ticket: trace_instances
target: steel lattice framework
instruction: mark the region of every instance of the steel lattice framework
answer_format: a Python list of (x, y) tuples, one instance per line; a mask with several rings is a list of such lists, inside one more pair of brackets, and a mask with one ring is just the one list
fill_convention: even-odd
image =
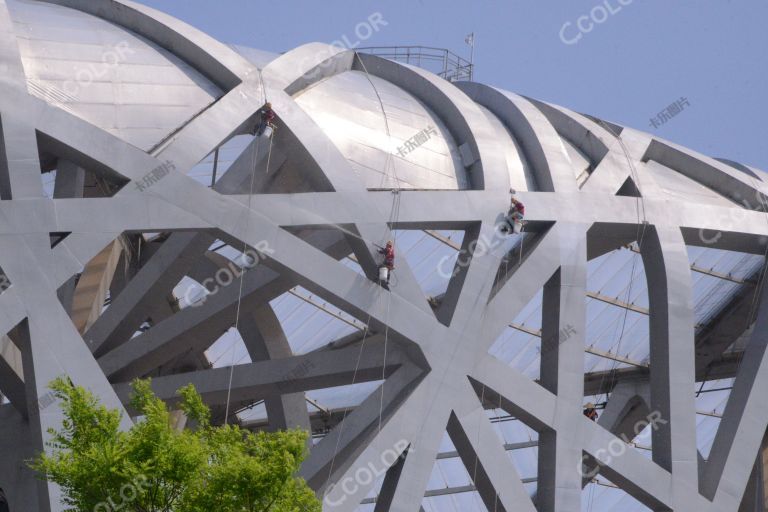
[[(324, 497), (324, 510), (354, 511), (376, 485), (363, 469), (380, 465), (383, 452), (398, 450), (376, 498), (375, 511), (418, 511), (446, 429), (488, 510), (580, 511), (583, 480), (578, 468), (599, 458), (601, 474), (654, 511), (738, 511), (768, 424), (766, 300), (758, 301), (752, 333), (708, 461), (698, 460), (693, 385), (734, 339), (721, 336), (703, 346), (695, 329), (688, 244), (763, 254), (768, 221), (761, 208), (767, 188), (754, 171), (700, 155), (657, 138), (476, 83), (452, 84), (420, 69), (315, 43), (287, 52), (260, 69), (232, 49), (170, 17), (131, 2), (71, 0), (26, 3), (62, 6), (103, 19), (174, 53), (223, 91), (220, 97), (152, 147), (143, 150), (30, 90), (9, 8), (16, 0), (0, 0), (0, 115), (2, 130), (0, 169), (0, 266), (11, 284), (0, 295), (0, 333), (7, 334), (0, 359), (0, 390), (11, 402), (0, 407), (0, 482), (14, 510), (61, 510), (57, 489), (36, 483), (22, 461), (44, 446), (45, 431), (61, 422), (60, 410), (43, 404), (50, 379), (63, 374), (96, 393), (106, 405), (124, 411), (123, 425), (128, 428), (127, 381), (150, 374), (157, 392), (172, 404), (179, 385), (192, 381), (210, 404), (222, 407), (226, 401), (230, 368), (205, 368), (198, 356), (233, 324), (239, 286), (226, 287), (200, 307), (175, 310), (163, 299), (181, 278), (209, 276), (228, 263), (208, 250), (217, 238), (235, 247), (269, 245), (264, 264), (244, 274), (240, 332), (254, 362), (233, 369), (232, 403), (243, 404), (266, 398), (271, 427), (310, 426), (303, 391), (382, 379), (383, 383), (313, 447), (301, 474)], [(400, 190), (396, 219), (392, 216), (393, 192), (367, 187), (327, 131), (297, 104), (296, 96), (322, 80), (355, 70), (397, 85), (434, 112), (460, 147), (470, 186), (461, 190)], [(609, 383), (614, 391), (599, 424), (583, 418), (587, 261), (636, 240), (649, 281), (650, 368)], [(463, 229), (463, 253), (472, 255), (457, 266), (445, 294), (430, 306), (404, 258), (397, 263), (397, 285), (388, 290), (377, 284), (375, 246), (395, 229)], [(359, 339), (304, 355), (293, 355), (269, 301), (298, 284), (369, 325), (364, 351)], [(544, 349), (538, 383), (489, 355), (489, 348), (521, 309), (543, 288)], [(250, 130), (267, 96), (279, 117), (279, 130), (269, 170), (257, 138), (210, 189), (185, 173), (232, 137)], [(486, 414), (486, 404), (495, 403), (540, 433), (537, 497), (529, 495)], [(516, 185), (527, 207), (530, 235), (510, 266), (506, 252), (470, 250), (478, 240), (496, 237), (495, 226), (508, 204), (510, 185)], [(631, 449), (613, 457), (604, 449), (652, 410), (665, 420), (653, 434), (652, 460)], [(673, 200), (644, 170), (651, 165), (662, 165), (724, 199), (720, 204), (701, 203), (695, 194)], [(259, 178), (254, 194), (248, 194), (254, 164), (270, 174), (294, 158), (302, 183), (287, 181), (277, 192)], [(579, 183), (559, 137), (568, 136), (595, 164)], [(54, 198), (45, 197), (39, 176), (51, 154), (58, 160)], [(166, 233), (148, 254), (137, 254), (129, 242), (136, 233)], [(534, 184), (522, 190), (514, 181), (524, 157), (529, 163)], [(133, 186), (159, 167), (169, 171), (148, 188)], [(86, 176), (101, 184), (101, 195), (83, 197)], [(351, 252), (363, 270), (359, 272), (339, 261)], [(149, 317), (153, 327), (135, 337), (135, 330)], [(115, 272), (118, 260), (132, 268), (124, 277)], [(111, 305), (101, 312), (106, 289), (111, 289)]]

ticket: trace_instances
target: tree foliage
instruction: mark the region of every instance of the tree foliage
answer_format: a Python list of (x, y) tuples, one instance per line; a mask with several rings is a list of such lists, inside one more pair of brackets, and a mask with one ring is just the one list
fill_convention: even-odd
[(210, 411), (192, 385), (179, 389), (181, 409), (197, 428), (180, 430), (173, 428), (171, 414), (163, 401), (155, 396), (148, 380), (134, 380), (132, 405), (142, 417), (128, 432), (120, 430), (120, 413), (102, 406), (91, 393), (81, 387), (72, 386), (68, 380), (60, 378), (52, 382), (51, 389), (62, 404), (64, 419), (60, 430), (50, 430), (49, 453), (41, 453), (30, 465), (43, 476), (61, 487), (65, 504), (71, 512), (255, 512), (320, 512), (320, 503), (306, 483), (295, 475), (306, 453), (306, 433), (300, 430), (271, 433), (245, 431), (236, 425), (214, 426), (210, 425)]

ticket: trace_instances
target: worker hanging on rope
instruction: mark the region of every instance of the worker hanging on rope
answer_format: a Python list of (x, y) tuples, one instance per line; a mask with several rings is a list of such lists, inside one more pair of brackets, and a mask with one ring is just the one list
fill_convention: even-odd
[(265, 134), (270, 137), (274, 128), (273, 120), (276, 118), (270, 102), (266, 102), (262, 108), (258, 111), (259, 117), (259, 123), (255, 126), (253, 134), (257, 137), (259, 137)]
[(525, 211), (525, 207), (522, 202), (516, 199), (514, 195), (516, 190), (510, 188), (511, 200), (509, 210), (505, 217), (504, 222), (501, 227), (501, 231), (503, 234), (514, 233), (516, 234), (521, 232), (522, 228)]
[(595, 404), (590, 402), (585, 405), (583, 412), (584, 416), (593, 421), (597, 421), (598, 417), (598, 413), (597, 413)]
[(384, 256), (383, 261), (379, 268), (379, 278), (380, 282), (389, 285), (391, 273), (394, 269), (395, 254), (393, 242), (391, 240), (386, 243), (385, 247), (379, 247), (378, 252)]

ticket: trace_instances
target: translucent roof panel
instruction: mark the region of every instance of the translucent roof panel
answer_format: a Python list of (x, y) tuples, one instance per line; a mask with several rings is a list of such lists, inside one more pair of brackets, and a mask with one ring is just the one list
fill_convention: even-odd
[(330, 342), (355, 332), (362, 332), (365, 328), (365, 324), (331, 304), (300, 287), (296, 287), (270, 302), (279, 320), (294, 354), (301, 354), (310, 352), (326, 345)]
[(763, 256), (754, 254), (748, 254), (711, 248), (694, 247), (688, 246), (688, 254), (694, 271), (692, 275), (694, 283), (694, 299), (697, 327), (707, 324), (726, 306), (743, 285), (743, 281), (753, 278), (764, 262)]
[(590, 484), (582, 491), (582, 510), (591, 512), (606, 511), (637, 512), (646, 512), (651, 510), (643, 505), (625, 492), (615, 486), (603, 477), (597, 477), (597, 483)]
[[(446, 291), (459, 253), (456, 248), (461, 246), (464, 235), (464, 231), (444, 231), (428, 232), (420, 230), (395, 230), (393, 234), (397, 253), (405, 257), (421, 288), (427, 296), (437, 297)], [(397, 269), (393, 275), (393, 283), (397, 283)]]
[(210, 186), (214, 168), (214, 164), (216, 161), (216, 177), (217, 181), (243, 152), (255, 137), (249, 135), (238, 135), (230, 139), (221, 146), (218, 151), (218, 157), (215, 152), (208, 155), (188, 172), (188, 175), (205, 185)]
[[(633, 364), (611, 359), (615, 355), (645, 366), (649, 360), (648, 295), (646, 278), (641, 256), (637, 251), (637, 245), (633, 244), (632, 249), (623, 248), (609, 252), (589, 262), (588, 267), (587, 329), (586, 338), (585, 372), (596, 372), (626, 367)], [(740, 290), (744, 281), (755, 275), (764, 261), (762, 256), (702, 247), (687, 247), (692, 267), (692, 282), (696, 324), (698, 329), (712, 320), (733, 298)], [(495, 342), (490, 351), (492, 355), (522, 371), (532, 378), (538, 378), (540, 342), (537, 336), (541, 328), (541, 292), (539, 292), (511, 322), (512, 327), (505, 330)]]
[(707, 460), (723, 413), (729, 398), (734, 379), (724, 379), (705, 382), (696, 386), (697, 434), (697, 447), (703, 457)]
[(425, 512), (486, 512), (486, 508), (477, 492), (466, 492), (454, 494), (429, 497), (424, 499), (422, 503)]
[[(422, 503), (425, 510), (446, 511), (485, 511), (486, 509), (478, 493), (471, 490), (472, 484), (472, 476), (459, 457), (442, 458), (440, 455), (433, 467), (427, 488), (426, 496)], [(439, 453), (446, 454), (455, 451), (455, 447), (446, 432), (441, 442)], [(460, 489), (464, 489), (464, 492), (452, 492)]]

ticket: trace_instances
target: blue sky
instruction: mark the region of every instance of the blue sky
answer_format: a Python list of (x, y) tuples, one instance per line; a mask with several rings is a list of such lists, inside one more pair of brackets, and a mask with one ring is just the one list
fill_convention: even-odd
[[(768, 102), (765, 93), (768, 88), (768, 2), (760, 0), (480, 0), (472, 2), (454, 0), (322, 1), (259, 2), (251, 0), (142, 0), (146, 4), (183, 20), (223, 41), (282, 53), (310, 41), (332, 42), (345, 36), (354, 44), (356, 25), (378, 11), (388, 24), (360, 46), (415, 45), (445, 47), (468, 57), (464, 35), (476, 32), (476, 80), (650, 132), (712, 156), (725, 157), (768, 171), (768, 135), (763, 122), (768, 116)], [(601, 5), (595, 12), (598, 19), (610, 9), (607, 19), (572, 45), (563, 44), (559, 34), (566, 21), (572, 23), (565, 32), (566, 39), (578, 36), (577, 19)], [(649, 120), (682, 96), (691, 104), (683, 112), (655, 130)]]

